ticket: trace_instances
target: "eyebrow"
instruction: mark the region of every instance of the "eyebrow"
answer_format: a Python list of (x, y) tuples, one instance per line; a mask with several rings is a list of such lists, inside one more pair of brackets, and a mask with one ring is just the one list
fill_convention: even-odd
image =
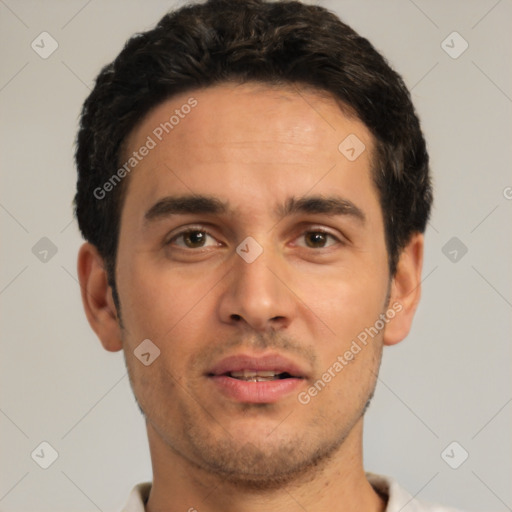
[[(228, 203), (214, 197), (203, 195), (186, 195), (182, 196), (171, 196), (165, 197), (156, 202), (143, 216), (146, 223), (174, 215), (197, 214), (204, 214), (217, 215), (224, 214), (231, 210)], [(289, 198), (283, 205), (279, 205), (275, 211), (277, 217), (282, 218), (296, 214), (320, 214), (332, 216), (342, 215), (352, 217), (364, 224), (366, 220), (365, 213), (350, 200), (337, 196), (308, 196), (310, 197)]]
[(228, 209), (228, 205), (217, 198), (203, 195), (191, 195), (187, 196), (166, 197), (160, 200), (156, 203), (145, 213), (144, 218), (146, 222), (156, 220), (173, 215), (182, 214), (220, 214), (225, 213)]
[(308, 196), (310, 197), (292, 198), (288, 199), (285, 204), (277, 209), (277, 213), (279, 217), (283, 218), (287, 216), (300, 213), (321, 214), (332, 216), (342, 215), (352, 217), (364, 224), (366, 220), (364, 212), (351, 201), (347, 199), (337, 196), (331, 196), (327, 197), (321, 196)]

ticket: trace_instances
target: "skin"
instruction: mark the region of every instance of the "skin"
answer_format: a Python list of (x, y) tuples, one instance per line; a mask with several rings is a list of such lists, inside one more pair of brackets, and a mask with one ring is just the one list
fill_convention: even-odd
[[(362, 462), (363, 413), (374, 389), (383, 346), (397, 343), (407, 336), (420, 295), (423, 236), (415, 233), (401, 254), (396, 275), (389, 276), (382, 210), (370, 175), (373, 147), (372, 136), (361, 121), (344, 113), (332, 98), (313, 90), (250, 84), (224, 84), (179, 95), (158, 106), (133, 130), (125, 144), (125, 157), (142, 146), (155, 129), (193, 96), (199, 103), (132, 171), (122, 212), (116, 275), (121, 311), (116, 311), (102, 261), (95, 247), (86, 243), (79, 252), (78, 271), (87, 318), (107, 351), (124, 350), (132, 388), (146, 419), (154, 476), (147, 512), (190, 510), (191, 506), (203, 511), (309, 510), (382, 511), (386, 505), (366, 480)], [(221, 394), (206, 374), (213, 363), (233, 354), (263, 355), (275, 351), (300, 365), (307, 374), (296, 391), (271, 404), (242, 404)], [(306, 406), (298, 401), (296, 393), (306, 391), (347, 351), (358, 334), (378, 320), (395, 303), (402, 309)], [(230, 205), (222, 213), (182, 213), (145, 219), (146, 212), (161, 199), (192, 194), (210, 196)], [(364, 215), (364, 221), (353, 215), (297, 211), (283, 216), (279, 210), (289, 198), (340, 196), (354, 204)], [(161, 351), (159, 358), (146, 367), (132, 353), (143, 339), (150, 339)], [(337, 148), (349, 134), (355, 134), (367, 149), (352, 163)], [(253, 263), (246, 263), (235, 250), (250, 235), (264, 251)], [(195, 229), (195, 235), (180, 236), (184, 228)]]

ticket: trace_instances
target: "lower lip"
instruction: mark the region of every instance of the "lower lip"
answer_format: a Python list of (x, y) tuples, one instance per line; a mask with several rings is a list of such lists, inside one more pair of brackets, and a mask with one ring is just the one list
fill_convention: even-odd
[(304, 381), (298, 378), (278, 379), (271, 381), (250, 382), (237, 379), (224, 375), (210, 377), (218, 389), (226, 396), (237, 401), (247, 403), (274, 403), (278, 401), (298, 389)]

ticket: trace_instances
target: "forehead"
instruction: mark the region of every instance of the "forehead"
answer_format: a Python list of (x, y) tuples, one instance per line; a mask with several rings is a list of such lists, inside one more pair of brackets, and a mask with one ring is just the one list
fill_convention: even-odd
[(370, 135), (366, 128), (349, 109), (336, 100), (328, 92), (291, 85), (275, 86), (251, 82), (244, 84), (226, 83), (177, 95), (153, 108), (134, 129), (125, 143), (125, 148), (130, 148), (150, 133), (159, 142), (167, 142), (160, 139), (171, 139), (177, 144), (185, 140), (190, 145), (215, 146), (217, 142), (239, 144), (257, 141), (262, 143), (273, 141), (268, 137), (270, 126), (273, 134), (280, 135), (279, 143), (299, 141), (302, 145), (315, 146), (332, 139), (334, 143), (333, 152), (337, 149), (336, 141), (339, 136), (340, 118), (350, 123), (365, 137)]
[[(370, 174), (374, 140), (365, 125), (354, 116), (348, 115), (332, 97), (325, 93), (293, 86), (280, 87), (263, 84), (248, 83), (243, 85), (227, 84), (196, 90), (172, 98), (155, 107), (135, 128), (127, 139), (122, 157), (123, 162), (128, 162), (134, 153), (145, 146), (152, 147), (136, 164), (129, 176), (127, 202), (146, 203), (157, 200), (163, 193), (212, 194), (228, 200), (237, 207), (235, 197), (240, 196), (240, 207), (268, 207), (268, 202), (279, 192), (288, 193), (294, 188), (293, 195), (300, 196), (315, 187), (315, 193), (335, 193), (342, 177), (344, 188), (364, 187), (375, 193)], [(247, 198), (244, 194), (250, 194), (253, 198), (250, 205), (245, 202)]]

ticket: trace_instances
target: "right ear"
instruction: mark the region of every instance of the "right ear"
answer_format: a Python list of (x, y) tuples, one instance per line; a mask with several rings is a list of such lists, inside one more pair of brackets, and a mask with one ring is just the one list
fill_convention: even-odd
[(84, 243), (79, 251), (77, 266), (78, 277), (80, 285), (82, 300), (87, 319), (92, 328), (99, 338), (103, 346), (106, 350), (114, 352), (122, 349), (121, 330), (111, 288), (108, 283), (104, 261), (95, 246), (89, 243)]

